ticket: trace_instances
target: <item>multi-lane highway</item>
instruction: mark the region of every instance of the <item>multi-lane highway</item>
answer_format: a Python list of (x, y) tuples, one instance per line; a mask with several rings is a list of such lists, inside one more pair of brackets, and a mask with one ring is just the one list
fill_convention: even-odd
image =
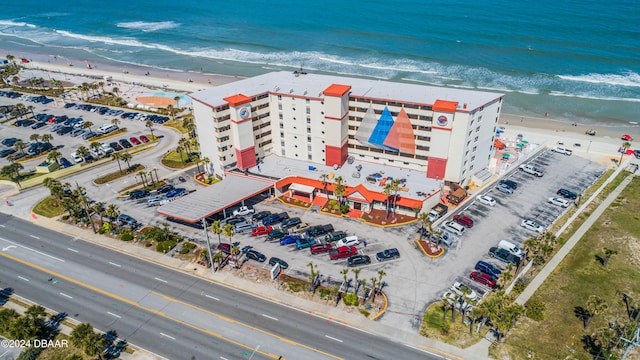
[(399, 343), (344, 324), (304, 312), (156, 264), (121, 253), (5, 215), (0, 214), (0, 287), (13, 289), (14, 293), (83, 322), (88, 322), (103, 331), (115, 330), (119, 337), (169, 359), (249, 358), (253, 354), (254, 359), (282, 357), (288, 359), (345, 359), (440, 358), (406, 344)]

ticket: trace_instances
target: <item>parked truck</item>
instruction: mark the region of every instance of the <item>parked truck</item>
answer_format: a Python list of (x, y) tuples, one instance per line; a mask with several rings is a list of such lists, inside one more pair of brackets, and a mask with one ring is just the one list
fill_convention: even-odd
[(460, 187), (454, 191), (447, 196), (449, 202), (455, 205), (456, 205), (463, 201), (467, 196), (467, 192), (464, 188)]
[(432, 208), (428, 214), (429, 220), (429, 221), (433, 223), (434, 222), (438, 219), (440, 218), (448, 212), (448, 208), (446, 205), (442, 204), (439, 203)]
[(335, 260), (349, 257), (357, 254), (357, 248), (354, 246), (341, 246), (336, 249), (332, 250), (329, 251), (330, 258), (331, 260)]
[(542, 177), (544, 174), (544, 172), (538, 169), (532, 165), (527, 164), (523, 164), (519, 166), (520, 170), (521, 170), (526, 173), (537, 176), (538, 177)]

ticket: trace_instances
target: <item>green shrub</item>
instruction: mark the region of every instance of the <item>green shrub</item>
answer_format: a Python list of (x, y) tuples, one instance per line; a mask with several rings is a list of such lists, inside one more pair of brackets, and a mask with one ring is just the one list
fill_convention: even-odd
[(327, 289), (323, 289), (321, 287), (319, 290), (319, 294), (320, 298), (324, 299), (325, 298), (329, 298), (331, 293), (331, 291)]
[(360, 313), (363, 315), (368, 318), (370, 316), (370, 312), (366, 310), (362, 309), (361, 308)]
[(156, 250), (159, 252), (165, 253), (169, 251), (174, 248), (177, 244), (175, 240), (165, 240), (157, 243)]
[(131, 231), (132, 230), (123, 229), (121, 235), (121, 240), (124, 241), (129, 241), (133, 240), (133, 235)]
[(525, 312), (526, 316), (535, 321), (540, 321), (544, 319), (544, 313), (546, 310), (546, 305), (538, 300), (529, 300), (525, 305)]
[(349, 306), (356, 306), (359, 304), (359, 300), (357, 296), (358, 295), (352, 294), (354, 293), (351, 293), (344, 295), (343, 298), (344, 303)]
[(340, 211), (344, 214), (348, 213), (350, 210), (350, 209), (349, 205), (345, 204), (344, 204), (342, 205), (341, 205), (339, 209), (340, 209)]
[(146, 247), (151, 247), (152, 246), (152, 242), (150, 241), (146, 243), (145, 246)]

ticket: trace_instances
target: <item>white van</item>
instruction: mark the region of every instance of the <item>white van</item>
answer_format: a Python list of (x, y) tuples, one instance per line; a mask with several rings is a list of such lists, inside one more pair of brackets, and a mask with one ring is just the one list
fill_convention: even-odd
[(459, 236), (462, 236), (466, 230), (464, 226), (455, 222), (451, 221), (449, 221), (444, 225), (444, 229), (449, 232), (450, 232)]
[(517, 256), (522, 259), (525, 255), (524, 251), (514, 244), (506, 240), (501, 240), (498, 245), (499, 248), (504, 249), (508, 251), (513, 255)]
[(104, 124), (98, 128), (98, 132), (102, 134), (107, 134), (112, 132), (118, 129), (118, 128), (119, 127), (114, 124)]
[(235, 226), (235, 233), (241, 233), (245, 231), (252, 230), (254, 227), (254, 225), (243, 221), (244, 222), (236, 223)]

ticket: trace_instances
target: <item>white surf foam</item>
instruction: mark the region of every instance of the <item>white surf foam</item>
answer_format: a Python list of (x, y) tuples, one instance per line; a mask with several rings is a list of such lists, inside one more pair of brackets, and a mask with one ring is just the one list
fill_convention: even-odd
[(18, 22), (10, 20), (0, 20), (0, 26), (13, 27), (25, 27), (36, 28), (37, 26), (33, 24), (31, 24), (24, 22)]
[(640, 87), (640, 75), (634, 72), (630, 71), (622, 74), (602, 74), (594, 73), (583, 75), (559, 75), (558, 77), (564, 80), (590, 83), (614, 85), (617, 86)]
[(178, 27), (179, 25), (178, 23), (171, 21), (153, 22), (136, 21), (132, 22), (121, 22), (116, 24), (117, 27), (131, 29), (135, 30), (139, 30), (143, 32), (154, 32), (154, 31), (170, 29)]
[(578, 98), (594, 100), (614, 101), (633, 102), (640, 102), (640, 98), (634, 98), (612, 97), (605, 97), (589, 95), (581, 94), (571, 94), (560, 92), (555, 91), (551, 91), (548, 95), (562, 97)]

